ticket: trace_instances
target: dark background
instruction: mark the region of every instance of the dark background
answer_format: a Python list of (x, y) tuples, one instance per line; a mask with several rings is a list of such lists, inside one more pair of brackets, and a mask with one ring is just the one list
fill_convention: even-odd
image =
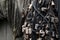
[[(0, 40), (13, 40), (12, 37), (12, 35), (13, 37), (12, 32), (10, 28), (9, 24), (7, 20), (4, 20), (0, 22)], [(59, 21), (60, 19), (60, 0), (55, 0), (55, 3), (58, 5), (55, 5), (59, 8), (57, 8), (58, 12)], [(59, 34), (59, 38), (60, 38), (60, 21), (59, 22), (58, 30)], [(20, 38), (20, 40), (21, 40), (21, 39)], [(60, 40), (60, 39), (59, 39), (59, 40)]]

